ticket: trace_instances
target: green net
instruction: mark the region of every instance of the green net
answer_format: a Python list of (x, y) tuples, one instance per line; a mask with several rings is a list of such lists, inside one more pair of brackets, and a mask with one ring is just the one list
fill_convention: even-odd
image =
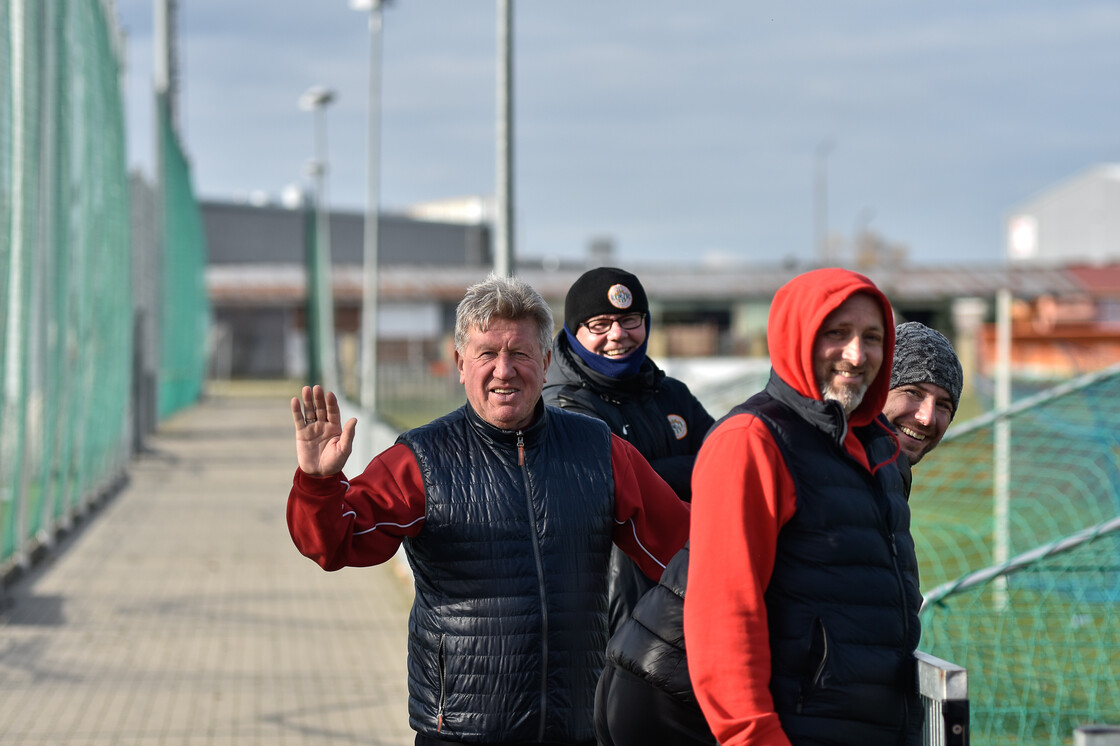
[[(1120, 368), (1113, 368), (1020, 402), (1005, 413), (977, 419), (948, 434), (938, 450), (915, 467), (911, 517), (925, 592), (932, 602), (923, 610), (923, 650), (968, 668), (974, 733), (979, 744), (1060, 744), (1070, 742), (1075, 726), (1091, 722), (1120, 722), (1120, 703), (1114, 675), (1120, 660), (1115, 609), (1120, 597), (1120, 545), (1115, 532), (1093, 529), (1092, 538), (1058, 554), (1047, 549), (1091, 527), (1109, 526), (1120, 512)], [(998, 569), (983, 574), (984, 583), (960, 582), (971, 573), (994, 566)]]
[(207, 336), (210, 323), (210, 310), (205, 282), (206, 244), (201, 215), (191, 182), (190, 167), (179, 139), (172, 125), (169, 107), (164, 97), (158, 97), (157, 106), (163, 185), (163, 295), (158, 406), (161, 419), (199, 400), (205, 378), (207, 359)]
[(1120, 620), (1117, 613), (1120, 590), (1116, 584), (1120, 563), (1120, 520), (1092, 528), (1090, 537), (1061, 552), (1035, 552), (1010, 571), (961, 583), (931, 604), (924, 614), (923, 647), (968, 668), (973, 721), (972, 730), (978, 744), (1068, 744), (1076, 727), (1091, 723), (1120, 722), (1120, 684), (1115, 673), (1120, 642)]
[(0, 374), (3, 379), (0, 437), (0, 565), (6, 563), (122, 475), (128, 455), (132, 330), (130, 263), (130, 213), (118, 36), (103, 3), (0, 0), (0, 208)]
[[(11, 34), (0, 30), (0, 269), (5, 270), (10, 266), (11, 248), (11, 217), (14, 185), (13, 181), (12, 160), (14, 155), (13, 136), (13, 96)], [(9, 272), (0, 270), (0, 371), (6, 370), (6, 335), (9, 292)], [(0, 29), (12, 29), (11, 13), (8, 4), (0, 1)]]

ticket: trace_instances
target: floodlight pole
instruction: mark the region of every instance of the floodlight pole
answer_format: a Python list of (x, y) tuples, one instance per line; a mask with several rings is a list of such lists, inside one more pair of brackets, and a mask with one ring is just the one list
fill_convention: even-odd
[(497, 72), (496, 182), (494, 236), (494, 270), (497, 275), (510, 276), (514, 273), (514, 233), (513, 176), (512, 55), (511, 51), (512, 17), (512, 0), (497, 0), (497, 31), (498, 49)]
[(299, 104), (302, 109), (313, 111), (314, 117), (316, 159), (312, 169), (316, 187), (316, 248), (315, 257), (318, 286), (314, 289), (318, 296), (322, 312), (318, 316), (318, 334), (321, 344), (322, 384), (325, 389), (335, 390), (339, 384), (333, 342), (334, 313), (331, 274), (329, 215), (327, 208), (327, 138), (325, 112), (326, 106), (336, 99), (335, 92), (322, 86), (313, 86), (300, 97)]
[(369, 11), (370, 54), (369, 58), (367, 200), (364, 229), (363, 296), (361, 324), (361, 345), (360, 403), (365, 421), (371, 422), (376, 418), (377, 410), (378, 359), (379, 247), (380, 115), (380, 86), (381, 68), (382, 0), (350, 0), (352, 9)]
[(831, 140), (827, 139), (819, 142), (815, 150), (814, 167), (814, 193), (816, 248), (822, 266), (830, 266), (831, 260), (831, 253), (828, 232), (828, 183), (827, 160), (835, 145)]

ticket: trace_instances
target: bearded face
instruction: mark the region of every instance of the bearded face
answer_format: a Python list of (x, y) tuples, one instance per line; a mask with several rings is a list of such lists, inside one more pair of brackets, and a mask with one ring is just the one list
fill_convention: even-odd
[(882, 311), (877, 301), (869, 295), (860, 293), (852, 296), (827, 317), (816, 335), (813, 352), (814, 372), (823, 399), (838, 401), (848, 416), (856, 409), (880, 370), (883, 361), (885, 332)]

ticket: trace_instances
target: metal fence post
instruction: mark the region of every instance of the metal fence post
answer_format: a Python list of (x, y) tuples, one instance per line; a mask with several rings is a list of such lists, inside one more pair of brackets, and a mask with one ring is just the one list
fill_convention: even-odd
[(965, 668), (920, 651), (915, 651), (917, 665), (917, 684), (925, 712), (925, 723), (923, 741), (924, 746), (969, 746), (969, 710), (967, 672)]

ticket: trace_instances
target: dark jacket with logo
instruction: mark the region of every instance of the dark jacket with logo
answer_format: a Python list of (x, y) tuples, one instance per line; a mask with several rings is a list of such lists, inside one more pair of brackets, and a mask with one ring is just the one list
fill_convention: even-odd
[[(611, 431), (631, 443), (683, 500), (690, 500), (692, 468), (704, 437), (714, 420), (682, 381), (668, 377), (648, 356), (634, 377), (625, 379), (611, 378), (592, 369), (572, 350), (565, 333), (561, 331), (556, 337), (543, 395), (547, 404), (593, 416), (606, 422)], [(616, 548), (611, 553), (609, 627), (612, 634), (633, 609), (639, 598), (654, 585), (625, 554)]]
[(546, 404), (590, 415), (606, 422), (611, 431), (634, 445), (663, 479), (687, 502), (691, 493), (690, 480), (696, 454), (714, 420), (682, 381), (668, 377), (648, 356), (635, 377), (624, 379), (611, 378), (591, 369), (571, 348), (562, 330), (554, 342), (552, 359), (543, 392)]
[(399, 438), (414, 452), (424, 480), (426, 507), (424, 531), (403, 544), (415, 574), (416, 597), (409, 622), (409, 657), (410, 723), (417, 732), (439, 739), (493, 742), (577, 742), (593, 740), (593, 695), (607, 640), (605, 613), (607, 557), (612, 545), (613, 480), (609, 431), (599, 421), (550, 409), (524, 432), (503, 431), (486, 424), (468, 406)]

